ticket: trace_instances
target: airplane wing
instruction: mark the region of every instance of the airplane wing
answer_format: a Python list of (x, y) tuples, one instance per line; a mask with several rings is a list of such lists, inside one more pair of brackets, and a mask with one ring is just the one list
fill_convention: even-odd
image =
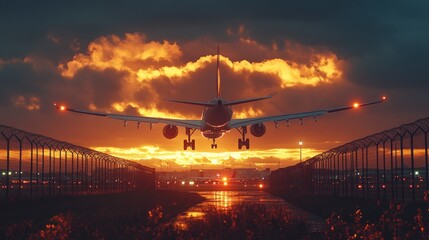
[(160, 123), (172, 125), (189, 128), (194, 129), (200, 129), (201, 124), (201, 120), (186, 120), (178, 119), (158, 118), (154, 117), (134, 116), (118, 114), (113, 114), (97, 112), (84, 110), (80, 110), (64, 107), (66, 106), (58, 106), (55, 104), (56, 108), (62, 111), (67, 111), (76, 113), (96, 116), (113, 118), (114, 119), (125, 121), (125, 122), (130, 121), (140, 123), (150, 123), (148, 124)]
[(302, 120), (302, 119), (311, 117), (315, 118), (328, 113), (332, 113), (336, 112), (343, 111), (355, 108), (367, 106), (380, 103), (385, 101), (387, 97), (383, 97), (381, 100), (360, 104), (356, 103), (352, 105), (348, 106), (334, 108), (301, 113), (289, 114), (270, 116), (253, 118), (239, 119), (232, 119), (230, 126), (232, 128), (238, 128), (243, 127), (249, 125), (258, 124), (268, 122), (277, 122), (284, 121), (288, 122), (290, 120), (298, 119)]

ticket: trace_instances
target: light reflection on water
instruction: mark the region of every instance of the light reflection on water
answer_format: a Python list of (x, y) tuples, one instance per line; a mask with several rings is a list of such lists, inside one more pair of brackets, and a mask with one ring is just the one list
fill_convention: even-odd
[(206, 201), (195, 206), (180, 215), (175, 219), (174, 223), (178, 228), (182, 229), (186, 229), (186, 220), (191, 219), (202, 219), (204, 215), (204, 209), (211, 206), (220, 211), (225, 210), (231, 209), (233, 205), (244, 203), (259, 204), (263, 204), (269, 206), (275, 206), (277, 205), (282, 206), (286, 205), (283, 199), (273, 196), (266, 192), (262, 191), (197, 191), (197, 193), (206, 198)]
[(178, 229), (187, 229), (187, 220), (192, 219), (202, 219), (204, 216), (204, 210), (208, 207), (213, 207), (219, 211), (223, 211), (231, 209), (235, 205), (243, 203), (254, 204), (262, 204), (269, 208), (272, 207), (279, 207), (279, 209), (286, 209), (290, 212), (292, 216), (298, 217), (304, 219), (309, 226), (309, 230), (313, 232), (319, 232), (324, 230), (327, 226), (323, 219), (313, 214), (304, 211), (286, 202), (282, 199), (263, 191), (195, 191), (207, 200), (191, 208), (187, 211), (179, 215), (173, 222)]
[(209, 205), (213, 206), (217, 209), (222, 210), (228, 210), (234, 205), (245, 202), (246, 203), (252, 203), (272, 205), (283, 204), (285, 202), (281, 199), (262, 191), (207, 191), (205, 192), (196, 192), (199, 194), (208, 200), (198, 205), (200, 206), (205, 206)]

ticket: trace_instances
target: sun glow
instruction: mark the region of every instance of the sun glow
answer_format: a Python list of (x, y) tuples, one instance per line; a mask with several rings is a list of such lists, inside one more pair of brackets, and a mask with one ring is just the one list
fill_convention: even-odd
[[(291, 87), (297, 85), (308, 85), (315, 86), (321, 83), (331, 83), (339, 79), (343, 75), (336, 63), (337, 61), (336, 56), (332, 54), (330, 55), (318, 55), (314, 56), (314, 60), (308, 65), (304, 64), (289, 63), (285, 60), (276, 58), (263, 61), (264, 62), (250, 62), (246, 60), (236, 61), (232, 61), (227, 57), (221, 56), (219, 59), (235, 72), (240, 73), (246, 72), (249, 73), (262, 73), (271, 75), (280, 79), (282, 88)], [(141, 69), (137, 72), (138, 80), (141, 81), (146, 81), (155, 79), (161, 77), (165, 77), (173, 79), (187, 77), (191, 73), (203, 68), (208, 64), (216, 61), (217, 56), (213, 55), (208, 55), (199, 58), (197, 61), (188, 63), (182, 66), (165, 66), (157, 69), (151, 68), (145, 69)]]
[[(94, 150), (107, 153), (119, 157), (136, 161), (148, 166), (155, 167), (159, 165), (159, 161), (163, 161), (171, 163), (171, 169), (175, 168), (187, 168), (191, 165), (199, 166), (203, 163), (205, 166), (220, 167), (226, 164), (230, 165), (233, 163), (235, 167), (248, 167), (249, 163), (259, 167), (270, 166), (277, 167), (279, 159), (284, 159), (292, 162), (299, 161), (299, 148), (295, 149), (283, 149), (279, 148), (263, 150), (235, 151), (222, 152), (186, 151), (167, 150), (159, 147), (160, 146), (143, 146), (135, 148), (98, 147), (90, 147)], [(303, 159), (306, 159), (321, 153), (321, 150), (309, 148), (302, 148)]]
[(261, 116), (263, 115), (263, 111), (259, 109), (254, 109), (253, 107), (249, 107), (239, 111), (234, 111), (234, 118), (241, 119), (239, 118), (254, 117)]
[(154, 104), (148, 107), (143, 107), (138, 104), (139, 103), (131, 102), (117, 102), (112, 104), (112, 108), (121, 113), (125, 111), (127, 107), (131, 107), (137, 109), (138, 113), (143, 116), (154, 117), (168, 118), (183, 119), (198, 119), (198, 117), (197, 116), (187, 115), (186, 116), (182, 114), (176, 112), (174, 113), (169, 112), (166, 110), (163, 111), (158, 109)]

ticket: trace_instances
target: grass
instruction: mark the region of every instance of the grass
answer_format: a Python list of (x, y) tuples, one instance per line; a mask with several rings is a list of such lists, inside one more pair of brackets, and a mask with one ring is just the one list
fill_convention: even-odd
[(204, 200), (198, 194), (165, 190), (148, 192), (132, 192), (104, 195), (92, 195), (63, 198), (13, 202), (0, 204), (0, 239), (193, 239), (429, 239), (429, 208), (427, 202), (420, 205), (408, 205), (356, 199), (313, 198), (303, 195), (283, 195), (287, 202), (326, 218), (329, 227), (325, 232), (310, 233), (304, 219), (293, 217), (285, 207), (277, 206), (269, 207), (257, 204), (238, 204), (229, 209), (217, 209), (213, 206), (205, 207), (203, 218), (185, 219), (185, 226), (176, 226), (174, 217), (194, 205)]
[(185, 227), (175, 228), (174, 224), (164, 226), (157, 238), (162, 239), (219, 239), (314, 239), (308, 230), (308, 226), (302, 218), (292, 216), (286, 207), (276, 206), (272, 206), (268, 207), (261, 204), (254, 204), (244, 203), (242, 204), (234, 205), (229, 209), (218, 209), (213, 206), (205, 207), (203, 218), (189, 219), (185, 221)]
[(64, 198), (29, 200), (12, 202), (8, 203), (4, 202), (0, 204), (0, 239), (119, 239), (133, 239), (133, 234), (139, 231), (155, 228), (162, 223), (171, 219), (179, 213), (204, 200), (199, 194), (164, 190), (145, 192), (129, 192), (104, 195), (95, 195), (75, 196)]
[(321, 197), (313, 197), (301, 194), (285, 194), (272, 192), (272, 194), (282, 197), (288, 202), (302, 209), (313, 213), (320, 216), (325, 219), (329, 227), (324, 234), (324, 239), (429, 239), (429, 205), (427, 201), (415, 203), (397, 203), (385, 201), (365, 199), (352, 199)]
[(235, 205), (230, 209), (217, 209), (213, 206), (209, 206), (204, 209), (204, 217), (200, 219), (186, 219), (186, 228), (177, 226), (173, 217), (205, 199), (194, 193), (161, 190), (150, 192), (132, 192), (104, 195), (92, 195), (53, 199), (45, 199), (4, 203), (0, 206), (1, 216), (0, 239), (302, 239), (306, 237), (309, 239), (308, 228), (303, 219), (292, 217), (287, 209), (283, 207), (268, 207), (257, 204), (243, 204)]

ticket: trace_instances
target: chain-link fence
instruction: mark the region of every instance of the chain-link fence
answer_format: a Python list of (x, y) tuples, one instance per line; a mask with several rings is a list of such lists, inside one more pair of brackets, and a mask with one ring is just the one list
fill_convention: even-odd
[(271, 176), (271, 187), (276, 191), (294, 192), (298, 191), (309, 195), (339, 197), (382, 199), (397, 201), (422, 201), (429, 188), (428, 153), (428, 143), (429, 117), (420, 120), (362, 138), (322, 153), (300, 164), (274, 171)]
[(0, 198), (9, 200), (13, 199), (47, 197), (64, 195), (92, 194), (125, 191), (137, 189), (153, 189), (155, 185), (155, 170), (127, 160), (112, 156), (86, 148), (6, 126), (0, 125)]

